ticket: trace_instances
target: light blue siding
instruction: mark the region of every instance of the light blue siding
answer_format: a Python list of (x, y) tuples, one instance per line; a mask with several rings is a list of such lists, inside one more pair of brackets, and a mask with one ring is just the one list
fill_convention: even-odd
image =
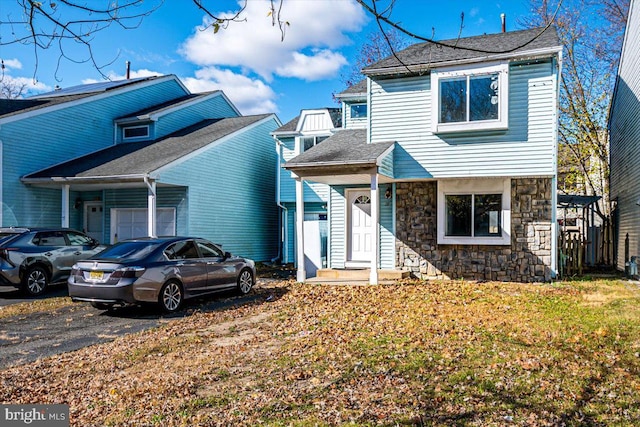
[(509, 127), (508, 131), (476, 132), (442, 135), (434, 135), (431, 130), (431, 105), (430, 76), (372, 81), (371, 106), (371, 142), (397, 141), (394, 157), (394, 173), (396, 179), (430, 178), (438, 177), (509, 176), (538, 176), (555, 174), (555, 160), (556, 86), (554, 70), (551, 61), (537, 63), (511, 65), (509, 69)]
[(383, 158), (378, 170), (380, 174), (393, 178), (394, 174), (394, 155), (393, 151), (387, 155)]
[[(291, 172), (281, 167), (280, 170), (280, 200), (282, 203), (295, 202), (296, 200), (295, 179), (291, 177)], [(328, 185), (305, 181), (303, 190), (305, 202), (328, 202)], [(283, 137), (279, 140), (283, 143), (282, 150), (282, 161), (285, 162), (290, 160), (296, 156), (295, 145), (295, 137)]]
[(60, 210), (61, 191), (37, 188), (28, 188), (19, 181), (22, 176), (114, 144), (114, 119), (164, 102), (173, 98), (185, 95), (184, 89), (173, 79), (134, 90), (48, 112), (31, 116), (25, 119), (12, 121), (0, 125), (0, 141), (2, 141), (2, 198), (3, 210), (2, 225), (11, 225), (13, 221), (30, 226), (57, 226), (61, 225)]
[(275, 118), (271, 117), (221, 143), (212, 144), (210, 148), (162, 173), (158, 182), (179, 185), (189, 186), (188, 209), (190, 213), (186, 233), (207, 238), (223, 245), (226, 250), (239, 255), (250, 257), (258, 261), (268, 261), (278, 254), (278, 230), (279, 216), (275, 193), (275, 177), (277, 156), (270, 133), (279, 126)]
[(207, 119), (218, 118), (237, 117), (238, 115), (233, 108), (223, 96), (219, 95), (195, 104), (186, 106), (162, 116), (158, 120), (155, 131), (155, 137), (159, 138), (184, 128), (186, 124), (194, 124)]

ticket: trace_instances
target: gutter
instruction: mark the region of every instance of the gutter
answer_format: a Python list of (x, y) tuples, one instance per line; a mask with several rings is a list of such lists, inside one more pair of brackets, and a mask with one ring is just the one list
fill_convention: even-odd
[(148, 174), (133, 174), (131, 175), (116, 175), (102, 176), (80, 177), (62, 177), (40, 178), (21, 178), (21, 182), (28, 184), (79, 184), (88, 183), (111, 182), (115, 183), (120, 182), (135, 182), (140, 181), (144, 182), (148, 178)]
[[(561, 53), (563, 49), (561, 45), (556, 47), (540, 49), (523, 52), (517, 55), (510, 53), (484, 56), (459, 60), (453, 60), (434, 63), (426, 63), (409, 65), (405, 66), (401, 65), (396, 66), (363, 70), (363, 74), (370, 77), (391, 76), (400, 74), (423, 73), (434, 69), (458, 65), (465, 65), (475, 63), (485, 62), (508, 59), (514, 61), (529, 59), (537, 59), (549, 57), (549, 55)], [(458, 49), (464, 50), (463, 47)]]

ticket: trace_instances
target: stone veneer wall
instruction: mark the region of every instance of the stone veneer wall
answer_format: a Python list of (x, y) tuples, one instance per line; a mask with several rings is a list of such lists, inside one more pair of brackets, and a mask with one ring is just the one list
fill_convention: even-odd
[(511, 246), (470, 245), (438, 245), (436, 231), (437, 219), (437, 182), (412, 182), (396, 184), (396, 266), (411, 271), (413, 275), (423, 278), (434, 278), (534, 282), (549, 281), (551, 277), (551, 200), (552, 178), (520, 178), (511, 180)]

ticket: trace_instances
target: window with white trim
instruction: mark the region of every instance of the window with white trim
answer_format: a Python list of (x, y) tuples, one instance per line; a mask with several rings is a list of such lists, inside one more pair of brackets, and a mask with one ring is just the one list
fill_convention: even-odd
[(432, 107), (432, 132), (437, 133), (508, 129), (508, 63), (432, 71), (431, 78)]
[(123, 133), (122, 136), (123, 140), (132, 139), (145, 138), (149, 138), (149, 128), (148, 124), (143, 126), (135, 126), (125, 127), (122, 129)]
[(510, 179), (478, 179), (476, 180), (444, 180), (438, 182), (438, 244), (471, 244), (494, 245), (510, 245)]
[(361, 103), (357, 104), (352, 104), (350, 107), (350, 118), (353, 119), (366, 119), (368, 114), (368, 110), (367, 105), (366, 103)]

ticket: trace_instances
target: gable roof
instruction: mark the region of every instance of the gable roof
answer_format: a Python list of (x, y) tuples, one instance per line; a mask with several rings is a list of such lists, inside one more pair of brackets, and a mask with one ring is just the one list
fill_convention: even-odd
[(100, 96), (119, 89), (127, 90), (141, 84), (145, 84), (156, 80), (166, 80), (173, 79), (179, 83), (184, 89), (186, 94), (189, 92), (175, 75), (156, 76), (125, 80), (110, 82), (105, 82), (74, 86), (69, 88), (33, 96), (23, 99), (0, 99), (0, 121), (19, 119), (19, 115), (38, 111), (50, 107), (60, 107), (64, 104), (96, 96)]
[(366, 99), (367, 91), (367, 82), (366, 78), (354, 84), (349, 87), (343, 91), (335, 95), (339, 99), (357, 99), (361, 98)]
[(305, 116), (305, 112), (325, 110), (329, 115), (333, 128), (342, 128), (342, 109), (335, 107), (327, 107), (329, 108), (305, 109), (301, 110), (301, 114), (297, 116), (282, 126), (272, 132), (272, 135), (278, 135), (282, 136), (286, 134), (297, 135), (299, 134), (300, 119)]
[(271, 114), (205, 120), (157, 140), (118, 144), (25, 176), (21, 180), (26, 183), (44, 183), (54, 181), (60, 183), (64, 181), (75, 182), (87, 182), (101, 179), (124, 180), (128, 177), (140, 177), (151, 173), (235, 132), (259, 122), (269, 117), (276, 117)]
[(370, 76), (423, 72), (432, 68), (458, 64), (543, 55), (548, 55), (562, 50), (562, 45), (559, 40), (555, 27), (551, 26), (547, 28), (539, 28), (439, 41), (446, 46), (431, 42), (427, 42), (415, 44), (363, 69), (364, 74)]
[(284, 168), (290, 169), (348, 165), (368, 165), (375, 164), (381, 155), (385, 153), (394, 143), (393, 141), (368, 144), (366, 141), (367, 137), (367, 129), (345, 129), (336, 133), (319, 144), (304, 152), (285, 163)]

